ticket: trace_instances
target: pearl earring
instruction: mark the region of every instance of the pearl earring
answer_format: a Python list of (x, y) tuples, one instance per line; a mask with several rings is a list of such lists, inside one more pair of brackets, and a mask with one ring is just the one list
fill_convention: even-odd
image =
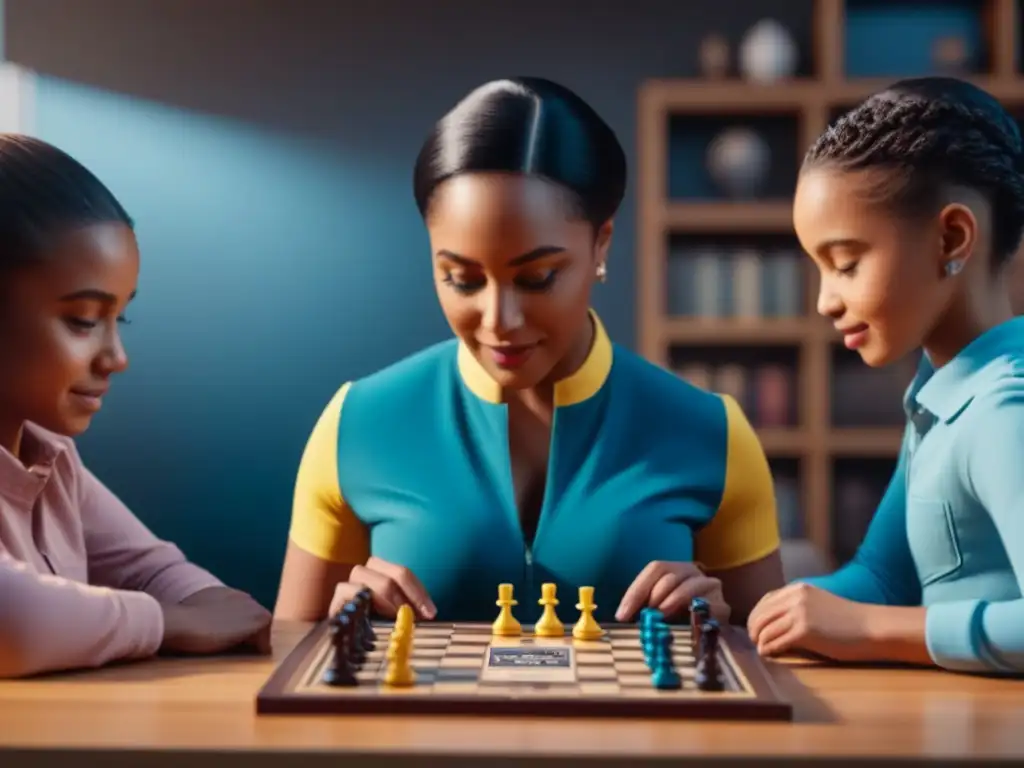
[(950, 261), (945, 264), (944, 270), (947, 277), (951, 277), (961, 273), (963, 266), (963, 261), (956, 259)]
[(606, 282), (607, 276), (607, 268), (605, 263), (601, 261), (598, 265), (596, 269), (596, 276), (599, 282), (603, 283)]

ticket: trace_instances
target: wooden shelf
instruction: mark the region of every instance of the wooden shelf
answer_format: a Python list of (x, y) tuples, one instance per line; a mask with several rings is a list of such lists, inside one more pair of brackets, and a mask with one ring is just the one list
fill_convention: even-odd
[(780, 234), (792, 234), (792, 201), (764, 202), (670, 201), (661, 212), (662, 225), (667, 231), (692, 234), (720, 233), (724, 231), (735, 233)]
[(770, 458), (799, 458), (806, 454), (812, 445), (811, 436), (805, 431), (798, 428), (786, 429), (766, 428), (768, 429), (758, 429), (757, 433), (766, 454)]
[(829, 452), (838, 457), (854, 457), (875, 458), (892, 457), (898, 454), (903, 436), (903, 429), (899, 427), (880, 427), (878, 428), (833, 428), (828, 434), (828, 444)]
[(668, 346), (704, 346), (727, 345), (737, 346), (796, 345), (806, 342), (811, 332), (807, 323), (802, 318), (782, 319), (766, 319), (762, 318), (740, 319), (688, 318), (666, 318), (661, 325), (661, 343)]
[[(835, 350), (841, 341), (829, 322), (813, 313), (817, 277), (808, 263), (805, 274), (811, 276), (803, 298), (811, 311), (802, 317), (749, 319), (676, 317), (666, 314), (665, 287), (669, 237), (687, 234), (710, 240), (739, 234), (762, 237), (793, 236), (792, 200), (742, 201), (667, 198), (670, 123), (673, 117), (753, 118), (786, 115), (796, 118), (797, 142), (806, 147), (823, 131), (837, 111), (849, 108), (898, 79), (843, 78), (845, 5), (844, 0), (814, 0), (814, 44), (815, 76), (767, 84), (750, 83), (735, 79), (652, 79), (642, 84), (638, 97), (638, 319), (640, 352), (662, 365), (668, 365), (674, 347), (739, 348), (789, 347), (798, 349), (799, 428), (757, 430), (769, 458), (797, 458), (800, 462), (805, 534), (825, 560), (832, 560), (832, 465), (837, 458), (896, 459), (904, 430), (900, 427), (840, 427), (831, 423), (831, 390)], [(1024, 84), (1018, 52), (1023, 34), (1018, 0), (985, 0), (992, 60), (989, 73), (967, 78), (1015, 111), (1024, 108)]]

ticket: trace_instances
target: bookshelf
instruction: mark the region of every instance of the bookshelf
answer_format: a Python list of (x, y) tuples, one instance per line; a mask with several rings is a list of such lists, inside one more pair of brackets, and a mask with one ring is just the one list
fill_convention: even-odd
[[(770, 461), (782, 460), (796, 463), (802, 534), (830, 567), (836, 565), (833, 472), (840, 462), (896, 460), (903, 426), (848, 426), (834, 424), (832, 395), (836, 350), (843, 348), (830, 323), (816, 314), (817, 274), (808, 258), (800, 259), (802, 309), (788, 317), (715, 317), (670, 312), (667, 295), (671, 241), (674, 236), (702, 237), (709, 241), (731, 238), (792, 238), (791, 194), (750, 201), (719, 200), (707, 195), (674, 196), (670, 191), (671, 120), (787, 118), (795, 128), (796, 161), (837, 114), (900, 77), (857, 79), (844, 76), (846, 4), (843, 0), (814, 0), (812, 75), (769, 84), (747, 83), (737, 78), (653, 79), (641, 84), (638, 102), (638, 209), (637, 292), (639, 348), (645, 358), (674, 369), (674, 349), (685, 348), (695, 355), (739, 356), (752, 350), (788, 350), (794, 359), (792, 426), (761, 427), (755, 423)], [(1024, 116), (1024, 78), (1020, 71), (1022, 4), (1017, 0), (986, 0), (977, 4), (982, 17), (988, 66), (971, 80), (990, 92), (1012, 111)]]

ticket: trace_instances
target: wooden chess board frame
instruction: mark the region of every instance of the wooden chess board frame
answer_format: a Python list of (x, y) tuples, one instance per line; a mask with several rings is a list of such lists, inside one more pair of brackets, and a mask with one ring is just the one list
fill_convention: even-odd
[[(415, 687), (391, 688), (382, 684), (386, 668), (385, 653), (392, 624), (374, 622), (378, 640), (357, 674), (358, 686), (331, 687), (319, 681), (333, 654), (326, 620), (315, 625), (274, 671), (255, 698), (257, 714), (386, 714), (517, 715), (553, 717), (593, 716), (776, 721), (793, 720), (792, 703), (782, 695), (745, 632), (734, 626), (721, 627), (719, 656), (726, 683), (724, 692), (698, 691), (692, 680), (695, 664), (690, 648), (689, 626), (673, 626), (676, 666), (684, 681), (682, 690), (655, 690), (639, 642), (639, 628), (635, 625), (605, 624), (606, 636), (598, 641), (575, 641), (568, 630), (564, 638), (534, 638), (525, 624), (522, 637), (492, 637), (490, 624), (429, 622), (416, 624), (411, 661), (419, 676)], [(569, 649), (569, 668), (508, 670), (485, 663), (494, 649)]]

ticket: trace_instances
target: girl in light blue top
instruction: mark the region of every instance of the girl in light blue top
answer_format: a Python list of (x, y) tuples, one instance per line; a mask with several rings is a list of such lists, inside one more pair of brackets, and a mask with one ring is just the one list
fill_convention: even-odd
[(836, 573), (784, 587), (765, 596), (749, 617), (749, 633), (763, 655), (805, 652), (837, 660), (917, 663), (961, 671), (1019, 675), (1024, 671), (1024, 318), (1013, 318), (1005, 277), (1024, 230), (1024, 156), (1019, 128), (992, 96), (964, 82), (945, 77), (901, 81), (852, 110), (818, 139), (805, 158), (795, 198), (794, 223), (801, 242), (821, 273), (818, 311), (832, 320), (848, 348), (857, 350), (868, 366), (884, 366), (923, 348), (922, 364), (906, 395), (907, 426), (897, 468), (856, 557)]

